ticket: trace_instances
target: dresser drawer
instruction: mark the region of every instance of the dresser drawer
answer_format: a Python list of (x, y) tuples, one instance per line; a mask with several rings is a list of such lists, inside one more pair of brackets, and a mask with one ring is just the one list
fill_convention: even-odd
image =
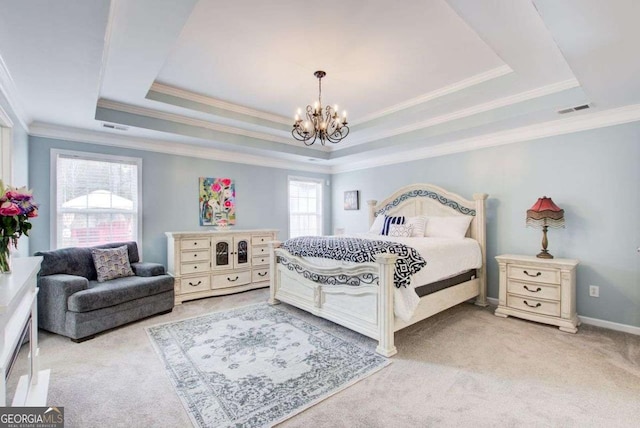
[(561, 294), (559, 285), (551, 285), (539, 283), (523, 282), (510, 279), (508, 282), (507, 293), (516, 294), (527, 297), (531, 296), (532, 297), (541, 299), (560, 300)]
[(181, 293), (191, 293), (201, 291), (210, 290), (210, 277), (207, 275), (203, 276), (184, 278), (181, 279)]
[(206, 262), (185, 263), (181, 263), (180, 268), (181, 266), (181, 272), (183, 275), (195, 273), (207, 273), (210, 269), (210, 264), (207, 260)]
[(269, 254), (269, 247), (267, 246), (252, 246), (252, 256), (268, 256)]
[(272, 236), (270, 235), (253, 235), (251, 239), (252, 246), (253, 245), (263, 245), (273, 240)]
[(233, 287), (248, 284), (251, 282), (251, 271), (244, 271), (240, 272), (234, 272), (226, 274), (214, 275), (211, 288), (215, 289)]
[(210, 239), (205, 239), (199, 238), (197, 239), (183, 239), (181, 242), (181, 250), (210, 249)]
[(524, 280), (538, 283), (555, 284), (560, 284), (560, 271), (556, 269), (542, 268), (527, 266), (512, 265), (510, 264), (507, 269), (507, 276), (512, 279)]
[(252, 282), (258, 282), (265, 281), (269, 280), (269, 268), (265, 268), (261, 269), (254, 269), (252, 272)]
[(525, 297), (509, 294), (507, 296), (507, 306), (511, 308), (534, 313), (558, 317), (560, 316), (560, 302), (556, 301), (551, 301), (541, 300), (529, 297)]
[(181, 251), (181, 259), (182, 263), (196, 262), (201, 261), (209, 261), (210, 257), (210, 253), (209, 249), (206, 249), (198, 251)]
[(253, 266), (262, 265), (268, 265), (270, 260), (270, 259), (269, 255), (266, 255), (262, 256), (256, 256), (252, 257), (252, 264)]

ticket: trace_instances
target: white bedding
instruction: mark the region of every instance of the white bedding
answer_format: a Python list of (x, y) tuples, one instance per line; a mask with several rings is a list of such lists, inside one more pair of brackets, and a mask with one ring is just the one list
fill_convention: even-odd
[[(409, 321), (418, 305), (420, 299), (415, 292), (415, 287), (427, 284), (451, 277), (472, 269), (480, 268), (482, 264), (482, 258), (479, 244), (471, 238), (458, 239), (429, 237), (419, 237), (401, 238), (366, 233), (353, 235), (353, 237), (397, 242), (410, 246), (417, 250), (428, 264), (412, 277), (410, 287), (394, 288), (394, 314), (405, 321)], [(309, 262), (320, 267), (353, 266), (354, 262), (312, 257), (303, 257)]]

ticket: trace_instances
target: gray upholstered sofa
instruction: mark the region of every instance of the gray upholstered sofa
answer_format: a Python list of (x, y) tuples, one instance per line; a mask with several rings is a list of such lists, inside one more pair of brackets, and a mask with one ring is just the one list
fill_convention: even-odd
[[(137, 244), (133, 242), (108, 244), (87, 248), (69, 248), (35, 253), (36, 256), (42, 256), (43, 260), (38, 278), (38, 323), (41, 328), (68, 337), (77, 342), (90, 339), (97, 333), (157, 314), (170, 312), (174, 305), (174, 278), (165, 273), (164, 266), (154, 263), (140, 263)], [(135, 275), (101, 282), (97, 282), (97, 275), (91, 251), (92, 248), (113, 248), (127, 245), (130, 264)]]

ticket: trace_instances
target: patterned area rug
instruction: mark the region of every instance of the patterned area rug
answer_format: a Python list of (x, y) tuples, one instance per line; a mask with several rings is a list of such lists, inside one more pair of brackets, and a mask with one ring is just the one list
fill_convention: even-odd
[(170, 377), (194, 424), (199, 427), (254, 427), (271, 426), (292, 416), (381, 369), (391, 362), (377, 354), (344, 340), (276, 307), (260, 304), (150, 327), (147, 331), (164, 363)]

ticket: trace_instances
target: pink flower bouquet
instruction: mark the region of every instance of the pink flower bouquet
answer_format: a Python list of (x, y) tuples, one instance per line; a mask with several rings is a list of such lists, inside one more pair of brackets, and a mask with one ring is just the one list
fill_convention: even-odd
[(17, 248), (18, 239), (23, 235), (28, 236), (32, 226), (30, 219), (38, 216), (38, 205), (33, 201), (32, 192), (26, 189), (26, 187), (16, 188), (9, 186), (5, 187), (0, 181), (0, 191), (2, 192), (0, 198), (0, 272), (10, 272), (9, 253), (9, 247), (12, 245)]

